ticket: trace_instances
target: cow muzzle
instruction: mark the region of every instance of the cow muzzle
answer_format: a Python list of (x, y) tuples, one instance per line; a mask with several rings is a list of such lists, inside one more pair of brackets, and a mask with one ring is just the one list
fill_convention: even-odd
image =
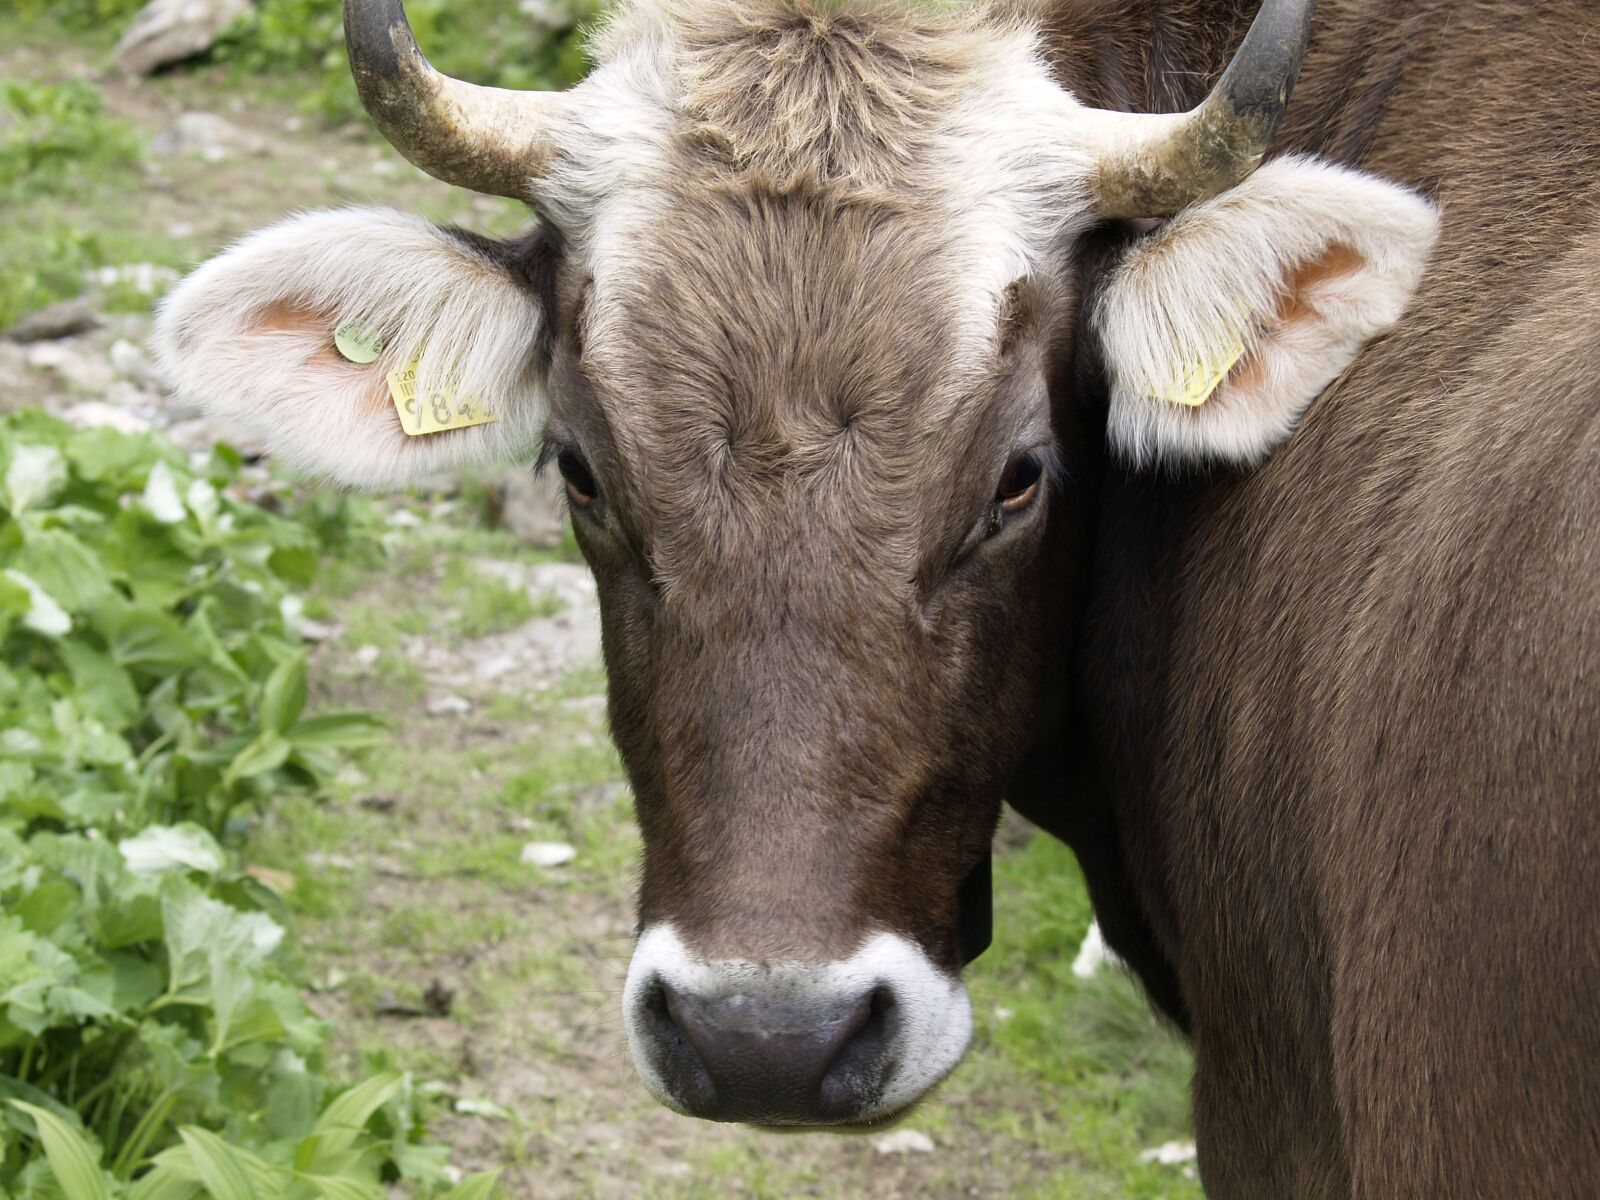
[(970, 1003), (960, 981), (935, 966), (920, 948), (902, 937), (880, 932), (848, 959), (819, 964), (696, 959), (669, 924), (651, 927), (638, 939), (622, 998), (629, 1045), (637, 1069), (648, 1090), (665, 1105), (691, 1116), (761, 1125), (851, 1125), (888, 1119), (912, 1105), (954, 1068), (964, 1053), (971, 1031)]

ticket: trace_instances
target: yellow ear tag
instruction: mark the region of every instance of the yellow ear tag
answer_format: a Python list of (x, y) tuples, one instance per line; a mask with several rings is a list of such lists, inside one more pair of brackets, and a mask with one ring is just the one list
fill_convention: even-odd
[(1218, 358), (1204, 363), (1192, 363), (1186, 366), (1181, 381), (1165, 397), (1168, 401), (1192, 408), (1200, 407), (1209, 399), (1245, 354), (1245, 346), (1240, 338), (1232, 337)]
[(457, 398), (452, 388), (418, 397), (416, 385), (419, 358), (414, 357), (411, 362), (388, 373), (386, 381), (405, 433), (412, 438), (496, 422), (500, 416), (490, 405), (474, 398)]

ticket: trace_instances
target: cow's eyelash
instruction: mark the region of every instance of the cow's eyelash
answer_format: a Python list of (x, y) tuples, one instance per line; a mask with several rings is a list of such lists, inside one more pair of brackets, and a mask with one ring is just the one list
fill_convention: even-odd
[(566, 444), (548, 436), (542, 443), (538, 455), (535, 460), (533, 471), (536, 477), (542, 477), (551, 464), (555, 462), (560, 455), (570, 449)]

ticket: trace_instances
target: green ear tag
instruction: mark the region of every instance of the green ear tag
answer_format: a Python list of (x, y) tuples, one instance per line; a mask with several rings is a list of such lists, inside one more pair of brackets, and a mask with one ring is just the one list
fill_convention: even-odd
[(334, 334), (334, 342), (340, 354), (350, 362), (363, 365), (375, 362), (383, 351), (383, 341), (375, 331), (359, 320), (350, 320), (338, 327)]

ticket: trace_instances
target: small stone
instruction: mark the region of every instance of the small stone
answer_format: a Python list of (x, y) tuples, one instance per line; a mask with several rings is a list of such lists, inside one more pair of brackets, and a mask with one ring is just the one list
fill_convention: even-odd
[(367, 644), (357, 649), (354, 656), (357, 662), (365, 668), (370, 668), (377, 664), (382, 654), (381, 650), (377, 645)]
[(473, 669), (474, 676), (480, 680), (489, 681), (502, 677), (516, 670), (519, 664), (515, 655), (508, 653), (500, 653), (492, 656), (476, 664)]
[(545, 842), (530, 842), (523, 846), (520, 857), (521, 864), (533, 865), (548, 869), (561, 866), (571, 862), (578, 856), (575, 847), (565, 843)]
[(147, 432), (153, 427), (150, 422), (120, 406), (97, 400), (86, 400), (65, 410), (62, 415), (67, 422), (79, 428), (109, 427), (125, 434), (137, 434)]
[(1145, 1150), (1138, 1156), (1141, 1163), (1158, 1163), (1162, 1165), (1180, 1165), (1194, 1161), (1197, 1153), (1195, 1143), (1191, 1141), (1170, 1141), (1160, 1146)]
[(927, 1134), (911, 1129), (901, 1129), (875, 1139), (872, 1144), (875, 1152), (883, 1156), (933, 1153), (936, 1145)]
[(55, 340), (73, 336), (95, 329), (103, 323), (100, 314), (91, 302), (82, 297), (53, 304), (22, 317), (5, 332), (5, 336), (12, 341), (23, 343)]
[(422, 519), (416, 514), (406, 509), (400, 509), (390, 514), (389, 523), (394, 527), (412, 529), (419, 528), (423, 523)]
[(310, 618), (301, 617), (298, 621), (299, 633), (303, 640), (314, 643), (328, 642), (337, 639), (342, 632), (342, 627), (335, 624), (321, 622)]
[(116, 62), (122, 70), (136, 74), (150, 73), (163, 66), (193, 57), (209, 48), (223, 31), (251, 9), (250, 0), (152, 0), (132, 21), (119, 41), (116, 51)]
[(536, 827), (536, 823), (533, 819), (526, 817), (512, 817), (507, 822), (507, 827), (511, 832), (520, 833), (529, 833)]
[(27, 358), (30, 367), (51, 372), (70, 387), (91, 394), (103, 393), (109, 388), (115, 377), (109, 363), (97, 353), (85, 353), (69, 341), (40, 342), (30, 348)]
[(427, 704), (426, 711), (429, 716), (440, 717), (463, 717), (471, 713), (473, 706), (471, 701), (461, 696), (452, 694), (435, 698)]

